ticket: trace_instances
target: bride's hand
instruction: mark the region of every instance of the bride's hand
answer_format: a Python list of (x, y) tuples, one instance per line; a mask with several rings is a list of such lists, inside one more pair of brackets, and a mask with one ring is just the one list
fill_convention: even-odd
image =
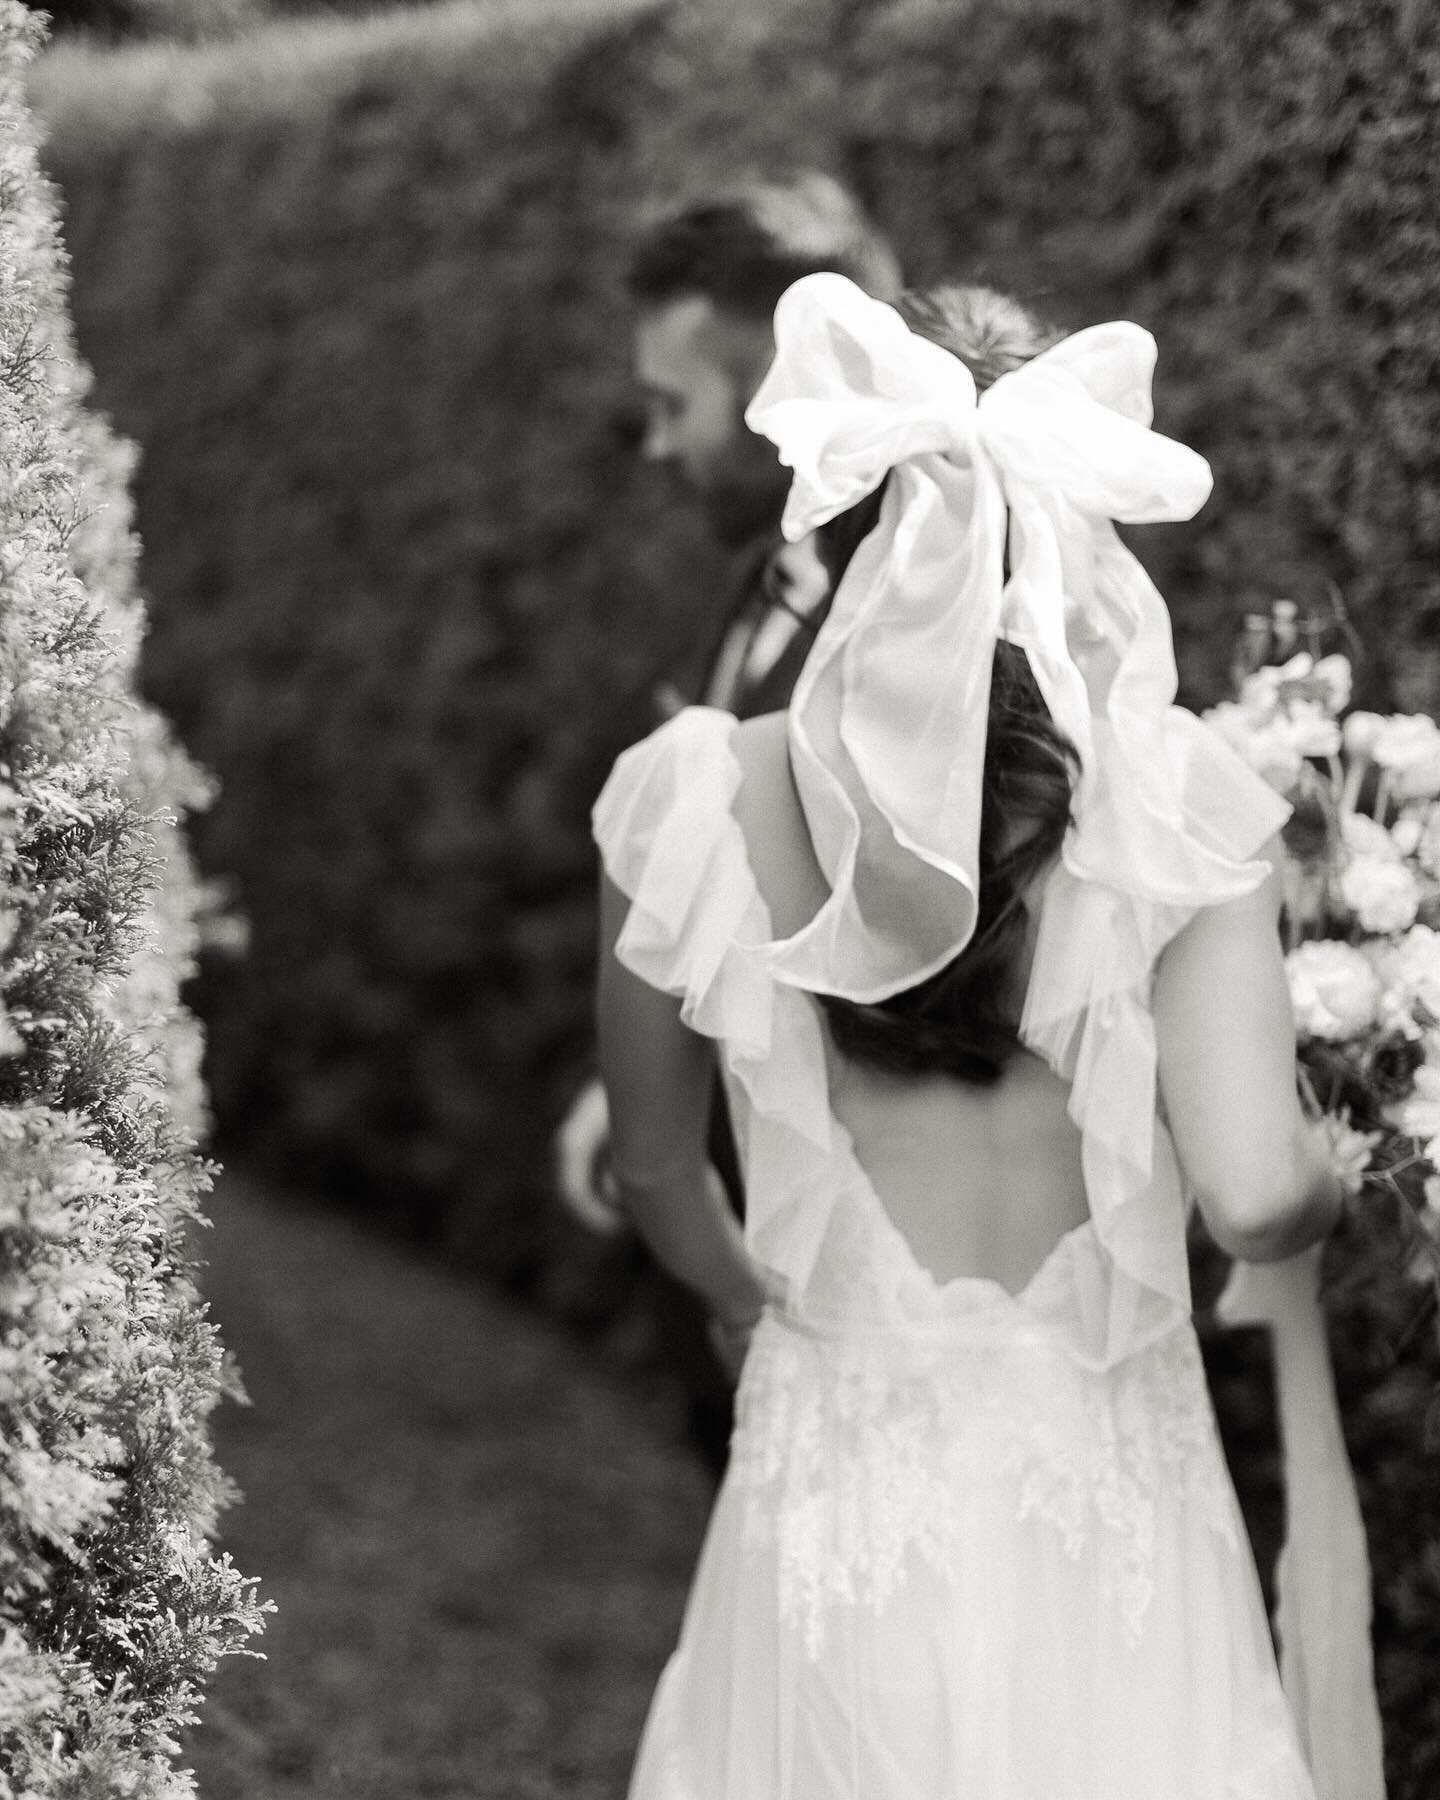
[(767, 1305), (785, 1306), (787, 1300), (786, 1285), (781, 1277), (769, 1270), (756, 1266), (754, 1270), (760, 1291), (754, 1304), (741, 1311), (714, 1310), (707, 1328), (712, 1346), (723, 1368), (732, 1381), (737, 1381), (748, 1353), (751, 1337)]
[(737, 1382), (744, 1365), (753, 1331), (759, 1319), (759, 1313), (747, 1320), (729, 1319), (716, 1314), (709, 1320), (708, 1333), (711, 1346), (726, 1375), (732, 1383)]

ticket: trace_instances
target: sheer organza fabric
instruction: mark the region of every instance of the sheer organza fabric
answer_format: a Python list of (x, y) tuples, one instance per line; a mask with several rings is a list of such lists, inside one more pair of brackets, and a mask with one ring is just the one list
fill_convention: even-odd
[[(595, 832), (609, 875), (632, 902), (616, 953), (641, 978), (679, 998), (689, 1026), (715, 1040), (736, 1121), (747, 1185), (747, 1241), (789, 1289), (757, 1329), (740, 1388), (732, 1464), (716, 1504), (678, 1646), (656, 1694), (631, 1787), (634, 1800), (1314, 1800), (1278, 1681), (1252, 1564), (1216, 1439), (1189, 1316), (1182, 1199), (1173, 1157), (1155, 1109), (1155, 1051), (1147, 998), (1156, 955), (1197, 906), (1121, 892), (1058, 870), (1045, 892), (1023, 1033), (1071, 1085), (1070, 1109), (1082, 1132), (1092, 1219), (1062, 1240), (1019, 1295), (981, 1278), (936, 1282), (890, 1222), (829, 1105), (825, 1039), (817, 1002), (776, 973), (782, 955), (730, 806), (740, 781), (729, 715), (694, 707), (621, 758), (595, 810)], [(1234, 875), (1274, 831), (1282, 812), (1203, 726), (1171, 712), (1162, 733), (1192, 868), (1210, 859)]]

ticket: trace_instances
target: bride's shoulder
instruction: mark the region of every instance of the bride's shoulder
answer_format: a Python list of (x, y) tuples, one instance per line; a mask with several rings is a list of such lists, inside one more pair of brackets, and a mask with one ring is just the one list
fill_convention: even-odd
[(785, 824), (798, 810), (790, 765), (786, 713), (780, 710), (748, 719), (738, 724), (732, 741), (741, 783), (735, 802), (735, 813), (743, 827), (751, 824), (762, 829)]
[(751, 871), (768, 908), (777, 937), (787, 937), (810, 920), (829, 892), (815, 854), (791, 771), (786, 712), (775, 712), (744, 721), (737, 729), (734, 742), (740, 781), (731, 809), (745, 841)]

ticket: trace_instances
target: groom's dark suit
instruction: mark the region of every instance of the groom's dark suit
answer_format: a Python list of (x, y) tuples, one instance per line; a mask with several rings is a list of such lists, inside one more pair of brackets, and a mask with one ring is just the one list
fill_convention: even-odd
[[(827, 605), (826, 579), (810, 544), (790, 545), (769, 537), (752, 548), (741, 561), (733, 600), (705, 659), (697, 696), (703, 703), (724, 708), (745, 719), (786, 707)], [(705, 1309), (689, 1290), (662, 1274), (656, 1298), (657, 1325), (686, 1389), (691, 1437), (716, 1476), (724, 1470), (733, 1417), (731, 1384), (710, 1347)], [(724, 1094), (717, 1080), (711, 1123), (710, 1154), (738, 1211), (744, 1210), (741, 1176)]]
[(735, 597), (706, 659), (701, 694), (704, 703), (729, 709), (742, 719), (785, 708), (814, 638), (827, 596), (824, 575), (809, 541), (794, 545), (768, 538), (752, 548), (743, 561)]

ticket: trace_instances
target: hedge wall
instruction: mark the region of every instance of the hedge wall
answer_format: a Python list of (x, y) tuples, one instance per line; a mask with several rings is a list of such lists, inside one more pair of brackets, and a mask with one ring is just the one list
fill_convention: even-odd
[[(85, 345), (107, 365), (105, 400), (148, 447), (137, 489), (156, 615), (146, 674), (192, 748), (220, 775), (225, 794), (198, 837), (207, 867), (235, 875), (252, 942), (243, 966), (216, 969), (201, 998), (212, 1028), (210, 1072), (222, 1131), (296, 1175), (348, 1188), (421, 1231), (442, 1230), (485, 1268), (522, 1281), (540, 1253), (548, 1175), (546, 1133), (584, 1039), (593, 878), (584, 815), (599, 764), (646, 723), (644, 696), (653, 663), (694, 636), (694, 605), (656, 605), (711, 560), (696, 530), (663, 531), (657, 495), (635, 491), (622, 446), (626, 317), (613, 281), (617, 247), (583, 202), (588, 123), (551, 84), (577, 39), (573, 4), (548, 32), (502, 35), (455, 8), (436, 39), (344, 37), (354, 68), (318, 81), (213, 61), (223, 103), (202, 125), (92, 137), (73, 166), (62, 113), (50, 157), (66, 183)], [(162, 93), (138, 112), (174, 117)]]
[[(584, 815), (616, 747), (643, 727), (650, 679), (683, 661), (722, 575), (691, 513), (625, 455), (627, 316), (618, 283), (637, 201), (755, 160), (821, 162), (857, 186), (920, 279), (957, 269), (1014, 289), (1067, 324), (1130, 313), (1160, 337), (1159, 421), (1212, 458), (1217, 496), (1194, 526), (1137, 535), (1173, 604), (1188, 696), (1214, 697), (1238, 609), (1283, 592), (1316, 603), (1336, 585), (1375, 649), (1368, 698), (1382, 703), (1404, 646), (1440, 636), (1440, 385), (1440, 228), (1427, 186), (1440, 159), (1440, 19), (1409, 0), (998, 0), (961, 8), (920, 0), (684, 0), (666, 9), (554, 7), (523, 29), (456, 7), (295, 34), (262, 33), (224, 55), (56, 59), (38, 87), (70, 213), (78, 325), (105, 403), (146, 449), (137, 491), (155, 618), (144, 678), (225, 790), (198, 840), (204, 867), (231, 877), (252, 933), (245, 962), (209, 965), (202, 987), (217, 1113), (229, 1143), (366, 1203), (505, 1281), (588, 1303), (626, 1271), (565, 1237), (548, 1197), (547, 1139), (587, 1048), (592, 868)], [(1417, 1671), (1440, 1650), (1432, 1467), (1393, 1455), (1366, 1501), (1377, 1536), (1396, 1800), (1435, 1791), (1440, 1730)], [(1350, 1361), (1373, 1443), (1414, 1442), (1418, 1336), (1385, 1380)]]
[(223, 1390), (237, 1391), (193, 1282), (187, 1236), (208, 1180), (193, 1143), (204, 1113), (197, 1025), (179, 1006), (178, 986), (193, 965), (197, 893), (175, 818), (207, 793), (156, 715), (134, 701), (133, 677), (143, 623), (126, 491), (132, 452), (82, 406), (88, 378), (73, 360), (54, 195), (39, 171), (21, 80), (39, 31), (15, 0), (0, 0), (0, 584), (0, 1800), (184, 1800), (194, 1783), (174, 1766), (177, 1733), (195, 1717), (204, 1678), (220, 1656), (241, 1650), (262, 1619), (250, 1584), (209, 1546), (229, 1488), (212, 1461), (206, 1423)]

